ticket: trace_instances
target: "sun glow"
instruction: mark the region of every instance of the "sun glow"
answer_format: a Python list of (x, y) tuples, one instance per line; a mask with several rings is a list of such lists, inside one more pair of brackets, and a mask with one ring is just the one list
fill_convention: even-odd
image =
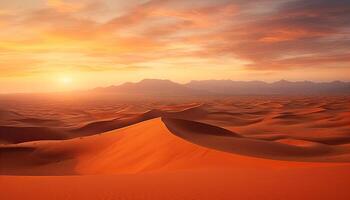
[(72, 83), (73, 81), (72, 77), (68, 76), (64, 76), (60, 78), (59, 81), (61, 83), (65, 85), (68, 85)]

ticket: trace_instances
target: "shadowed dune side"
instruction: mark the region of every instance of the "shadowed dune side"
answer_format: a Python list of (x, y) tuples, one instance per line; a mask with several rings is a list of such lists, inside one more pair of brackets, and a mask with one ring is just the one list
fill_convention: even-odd
[(141, 114), (135, 114), (134, 116), (123, 118), (118, 118), (111, 120), (93, 122), (85, 125), (82, 127), (70, 131), (72, 134), (71, 138), (76, 137), (85, 136), (97, 134), (125, 127), (142, 122), (148, 120), (160, 117), (169, 117), (176, 118), (191, 119), (205, 116), (206, 112), (201, 107), (201, 105), (193, 107), (184, 109), (180, 111), (164, 111), (157, 109), (153, 109)]
[(4, 110), (5, 109), (0, 109), (0, 120), (5, 120), (18, 119), (24, 116), (22, 116), (22, 115), (14, 111)]
[(4, 126), (0, 126), (0, 144), (11, 144), (24, 142), (42, 140), (60, 140), (69, 138), (65, 135), (65, 133), (60, 131), (51, 129), (46, 127), (20, 127)]
[(162, 115), (161, 111), (157, 110), (151, 110), (142, 114), (124, 118), (120, 119), (119, 118), (111, 120), (93, 122), (83, 126), (83, 127), (69, 131), (73, 134), (72, 137), (76, 137), (87, 136), (101, 133), (125, 127), (145, 121), (159, 117)]
[[(346, 162), (350, 161), (350, 150), (349, 146), (339, 147), (332, 146), (316, 143), (313, 145), (303, 146), (286, 144), (278, 142), (248, 138), (244, 138), (236, 134), (224, 129), (206, 124), (197, 122), (179, 119), (163, 118), (162, 120), (172, 133), (182, 138), (199, 145), (227, 152), (263, 158), (281, 160), (306, 161), (316, 161), (321, 162), (325, 161)], [(335, 159), (331, 158), (342, 154), (349, 154), (346, 158)]]
[(69, 149), (65, 149), (65, 150), (53, 147), (48, 147), (41, 143), (45, 141), (40, 141), (36, 143), (31, 143), (20, 146), (6, 146), (0, 147), (0, 175), (58, 175), (58, 176), (71, 174), (75, 174), (73, 170), (76, 163), (74, 157)]
[(249, 114), (245, 113), (236, 112), (218, 111), (212, 111), (211, 105), (201, 104), (200, 105), (190, 108), (185, 109), (181, 111), (171, 112), (162, 112), (159, 117), (181, 119), (192, 121), (199, 121), (205, 123), (213, 123), (219, 126), (231, 125), (240, 126), (244, 126), (257, 123), (262, 121), (263, 119), (262, 117), (250, 113), (266, 113), (258, 111), (256, 112), (250, 111)]
[(62, 124), (63, 123), (58, 120), (49, 119), (33, 118), (23, 118), (14, 120), (15, 121), (27, 124), (35, 125), (46, 126), (58, 126)]
[(197, 119), (201, 119), (207, 117), (209, 113), (205, 108), (206, 106), (203, 104), (202, 104), (189, 108), (184, 109), (180, 111), (172, 112), (164, 112), (162, 113), (162, 117), (178, 118), (183, 119), (190, 119), (194, 120)]
[(314, 142), (329, 145), (341, 145), (350, 144), (350, 136), (345, 135), (333, 136), (316, 137), (298, 136), (293, 136), (282, 134), (259, 134), (257, 135), (249, 135), (249, 138), (257, 139), (261, 140), (274, 141), (286, 139), (290, 139), (301, 140), (308, 142)]
[(168, 128), (174, 134), (183, 138), (189, 138), (193, 135), (197, 134), (199, 137), (204, 136), (218, 136), (230, 138), (231, 137), (239, 138), (243, 137), (238, 134), (222, 128), (215, 126), (203, 123), (187, 120), (182, 119), (166, 118), (162, 118), (162, 120)]

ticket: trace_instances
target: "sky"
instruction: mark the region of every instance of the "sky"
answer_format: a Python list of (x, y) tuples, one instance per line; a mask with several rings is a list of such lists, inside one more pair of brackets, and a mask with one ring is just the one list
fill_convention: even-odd
[(182, 83), (194, 80), (221, 79), (244, 80), (261, 80), (269, 82), (285, 79), (293, 81), (309, 80), (318, 82), (338, 80), (350, 81), (350, 0), (165, 0), (82, 0), (78, 1), (58, 0), (0, 0), (0, 93), (61, 91), (68, 90), (86, 89), (102, 86), (114, 85), (129, 81), (135, 82), (146, 78), (167, 79)]

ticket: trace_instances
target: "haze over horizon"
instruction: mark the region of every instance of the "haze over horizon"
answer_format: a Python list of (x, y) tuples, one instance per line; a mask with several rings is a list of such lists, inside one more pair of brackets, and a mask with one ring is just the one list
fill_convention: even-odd
[[(113, 94), (120, 95), (124, 97), (131, 97), (135, 95), (147, 97), (166, 97), (176, 96), (185, 98), (206, 95), (206, 96), (227, 95), (346, 95), (350, 94), (350, 82), (334, 80), (334, 81), (323, 82), (303, 81), (291, 81), (283, 79), (276, 81), (268, 82), (255, 80), (253, 81), (239, 81), (227, 79), (218, 80), (214, 79), (204, 80), (192, 80), (185, 83), (181, 83), (167, 79), (142, 79), (144, 80), (133, 82), (124, 82), (119, 84), (76, 90), (57, 91), (45, 92), (10, 92), (0, 93), (1, 95), (22, 94), (62, 94), (64, 93), (69, 94), (76, 93), (77, 95), (82, 94), (91, 94), (95, 95), (102, 94)], [(65, 80), (67, 85), (71, 80)]]
[(72, 1), (58, 0), (8, 1), (0, 0), (0, 79), (0, 93), (17, 92), (42, 92), (78, 90), (118, 84), (129, 81), (134, 82), (147, 78), (158, 79), (169, 79), (183, 84), (191, 80), (230, 79), (243, 81), (258, 80), (271, 82), (283, 79), (294, 81), (310, 80), (320, 82), (337, 80), (349, 81), (350, 67), (349, 21), (350, 3), (345, 0), (285, 0), (281, 1), (273, 0), (252, 1), (226, 0), (213, 1), (137, 0), (128, 1), (94, 0)]

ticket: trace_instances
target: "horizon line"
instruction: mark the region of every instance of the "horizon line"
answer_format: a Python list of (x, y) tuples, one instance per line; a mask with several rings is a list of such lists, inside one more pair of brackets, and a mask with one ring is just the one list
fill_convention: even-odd
[(146, 80), (163, 81), (168, 81), (181, 85), (185, 85), (196, 81), (200, 82), (201, 81), (222, 81), (243, 82), (260, 82), (268, 84), (272, 84), (283, 81), (291, 83), (295, 83), (306, 82), (318, 84), (326, 83), (330, 84), (331, 83), (337, 82), (346, 83), (350, 83), (350, 80), (345, 81), (345, 80), (320, 81), (307, 80), (293, 81), (285, 79), (281, 79), (273, 81), (255, 80), (246, 80), (248, 81), (229, 79), (207, 79), (191, 80), (187, 82), (183, 83), (175, 81), (170, 79), (152, 78), (145, 78), (138, 81), (126, 81), (118, 84), (114, 84), (105, 86), (98, 86), (86, 89), (77, 89), (57, 91), (51, 91), (33, 92), (29, 91), (25, 92), (26, 91), (20, 92), (0, 92), (0, 95), (8, 95), (35, 94), (41, 94), (60, 93), (81, 92), (86, 92), (97, 89), (101, 89), (111, 87), (116, 87), (121, 86), (128, 83), (132, 83), (136, 84)]

